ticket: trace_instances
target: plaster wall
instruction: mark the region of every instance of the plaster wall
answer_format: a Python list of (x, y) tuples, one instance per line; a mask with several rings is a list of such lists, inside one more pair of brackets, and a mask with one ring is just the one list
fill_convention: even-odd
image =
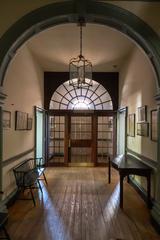
[[(120, 72), (119, 100), (120, 107), (128, 106), (128, 114), (136, 113), (135, 122), (135, 137), (127, 136), (127, 148), (153, 161), (157, 162), (157, 143), (151, 140), (150, 127), (150, 112), (152, 109), (156, 109), (156, 102), (154, 98), (156, 91), (156, 86), (155, 75), (149, 61), (142, 51), (138, 48), (136, 46), (127, 58)], [(145, 137), (137, 135), (138, 110), (137, 108), (145, 105), (147, 106), (147, 121), (149, 124), (149, 136)], [(136, 177), (137, 182), (144, 188), (146, 188), (146, 183), (144, 179), (140, 177)], [(152, 196), (155, 196), (155, 177), (153, 173), (152, 180)]]
[(128, 57), (125, 62), (120, 72), (120, 85), (119, 96), (120, 96), (119, 100), (120, 106), (128, 106), (128, 114), (136, 113), (135, 136), (135, 137), (128, 137), (128, 148), (135, 152), (140, 154), (156, 162), (157, 152), (157, 146), (156, 142), (151, 141), (150, 135), (150, 131), (149, 132), (149, 136), (147, 137), (138, 136), (137, 133), (138, 111), (138, 107), (142, 106), (147, 105), (147, 122), (149, 122), (149, 130), (150, 130), (150, 111), (156, 108), (156, 102), (154, 98), (156, 94), (156, 84), (155, 75), (151, 66), (147, 58), (144, 54), (140, 49), (136, 47)]
[[(24, 157), (17, 160), (12, 161), (8, 160), (20, 154), (28, 151), (34, 148), (34, 130), (35, 132), (34, 123), (34, 106), (43, 107), (43, 71), (39, 66), (26, 46), (24, 46), (18, 50), (16, 55), (10, 64), (5, 78), (4, 91), (8, 96), (6, 100), (4, 106), (4, 110), (11, 111), (11, 129), (3, 129), (3, 161), (4, 165), (3, 170), (3, 190), (8, 193), (12, 190), (14, 185), (15, 181), (13, 177), (12, 168), (26, 158), (33, 156), (34, 151)], [(15, 130), (15, 111), (19, 111), (28, 113), (33, 119), (33, 123), (32, 130)], [(10, 163), (6, 165), (6, 161)]]

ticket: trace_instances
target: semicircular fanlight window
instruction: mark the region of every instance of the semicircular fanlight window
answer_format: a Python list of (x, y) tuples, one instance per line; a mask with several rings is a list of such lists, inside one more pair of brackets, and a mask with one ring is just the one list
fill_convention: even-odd
[(53, 94), (51, 99), (49, 109), (73, 110), (113, 110), (113, 106), (111, 98), (108, 92), (102, 85), (95, 81), (93, 81), (93, 85), (88, 88), (73, 88), (75, 87), (69, 85), (69, 81), (67, 81), (63, 83), (63, 84), (59, 86)]

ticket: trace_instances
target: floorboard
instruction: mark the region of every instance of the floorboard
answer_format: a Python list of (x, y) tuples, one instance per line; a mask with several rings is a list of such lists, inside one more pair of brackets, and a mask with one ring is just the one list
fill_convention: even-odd
[(7, 224), (7, 228), (12, 240), (84, 240), (156, 240), (160, 240), (160, 235), (157, 234), (150, 223), (150, 215), (145, 203), (133, 188), (125, 180), (124, 185), (124, 210), (122, 211), (119, 207), (119, 179), (116, 171), (113, 170), (112, 183), (108, 185), (107, 168), (78, 167), (62, 168), (55, 168), (49, 167), (46, 171), (48, 186), (41, 180), (41, 185), (43, 190), (43, 194), (39, 191), (35, 190), (34, 193), (36, 200), (36, 207), (34, 207), (32, 201), (27, 201), (17, 200), (9, 209), (9, 219)]

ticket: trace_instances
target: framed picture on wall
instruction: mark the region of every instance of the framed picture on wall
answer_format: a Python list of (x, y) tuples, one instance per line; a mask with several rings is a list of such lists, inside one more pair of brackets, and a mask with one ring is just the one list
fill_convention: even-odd
[(137, 123), (137, 135), (142, 136), (148, 137), (149, 133), (149, 123), (147, 122), (139, 122), (141, 123)]
[(157, 125), (158, 117), (158, 113), (157, 109), (153, 109), (155, 110), (151, 110), (151, 126), (150, 131), (151, 135), (150, 133), (151, 137), (152, 142), (153, 141), (157, 141), (157, 136), (158, 138), (157, 133), (158, 135), (157, 130)]
[(147, 106), (145, 105), (146, 106), (138, 107), (138, 122), (143, 122), (147, 121)]
[(27, 118), (28, 114), (24, 112), (18, 111), (16, 111), (15, 114), (15, 130), (27, 130)]
[(9, 111), (4, 110), (3, 113), (3, 128), (6, 129), (10, 129), (11, 127), (11, 112)]
[(135, 114), (129, 114), (128, 117), (128, 136), (135, 137)]
[(29, 117), (27, 119), (27, 130), (32, 130), (32, 119), (33, 118)]

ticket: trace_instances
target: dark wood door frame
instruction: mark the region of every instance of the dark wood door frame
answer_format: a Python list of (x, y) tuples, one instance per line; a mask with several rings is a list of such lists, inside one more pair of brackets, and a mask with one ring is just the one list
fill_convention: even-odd
[[(99, 110), (94, 111), (90, 110), (85, 111), (77, 110), (79, 111), (67, 110), (49, 110), (48, 112), (49, 116), (64, 116), (65, 118), (65, 135), (64, 140), (65, 138), (64, 145), (64, 164), (60, 164), (60, 165), (68, 166), (68, 165), (71, 161), (71, 147), (76, 147), (76, 144), (78, 143), (79, 147), (91, 147), (91, 162), (95, 165), (93, 166), (98, 166), (107, 165), (103, 163), (98, 163), (97, 158), (97, 132), (98, 116), (113, 116), (113, 154), (115, 157), (116, 151), (116, 130), (117, 132), (116, 125), (116, 116), (117, 112), (115, 111), (110, 110), (98, 111)], [(92, 118), (92, 139), (90, 140), (72, 140), (71, 137), (71, 116), (91, 116)], [(77, 142), (75, 141), (79, 141), (80, 142), (75, 143)], [(59, 165), (59, 164), (55, 164), (55, 165)]]

